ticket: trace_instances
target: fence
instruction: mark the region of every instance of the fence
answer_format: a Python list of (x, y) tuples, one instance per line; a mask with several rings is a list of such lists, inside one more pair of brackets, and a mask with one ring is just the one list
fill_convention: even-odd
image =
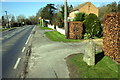
[(103, 49), (105, 53), (105, 55), (109, 56), (113, 59), (119, 63), (120, 63), (120, 13), (111, 13), (113, 14), (109, 14), (105, 16), (104, 26), (103, 33), (104, 31), (103, 38)]

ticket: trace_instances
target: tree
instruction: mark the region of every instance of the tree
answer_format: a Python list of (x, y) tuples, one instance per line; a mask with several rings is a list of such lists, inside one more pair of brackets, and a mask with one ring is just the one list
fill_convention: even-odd
[(41, 17), (41, 15), (43, 8), (40, 8), (38, 12), (36, 14), (36, 18), (39, 23), (39, 17)]
[(43, 8), (40, 8), (36, 14), (37, 19), (38, 18), (42, 16), (41, 15)]
[(37, 22), (37, 17), (35, 16), (31, 16), (30, 15), (29, 20), (32, 25), (35, 24), (37, 24), (38, 20)]
[[(54, 15), (53, 19), (54, 23), (55, 21), (56, 23), (58, 26), (59, 27), (64, 27), (64, 5), (62, 5), (57, 8), (59, 8), (56, 14)], [(73, 9), (72, 5), (68, 6), (67, 7), (67, 14), (68, 14), (73, 10)], [(68, 15), (66, 15), (68, 16), (70, 15)]]
[(117, 3), (116, 2), (112, 2), (112, 3), (107, 5), (110, 10), (110, 12), (117, 12)]
[(101, 25), (100, 21), (96, 15), (91, 13), (91, 14), (88, 15), (83, 22), (84, 24), (85, 29), (85, 33), (87, 33), (88, 37), (88, 38), (99, 37), (99, 34), (100, 36), (102, 29), (101, 31), (102, 27), (101, 29)]
[(119, 10), (117, 3), (115, 2), (110, 3), (112, 4), (108, 4), (101, 7), (99, 7), (99, 16), (100, 20), (103, 20), (105, 14), (108, 14), (114, 12), (118, 12), (118, 8)]
[(118, 3), (118, 12), (120, 12), (120, 0)]
[[(54, 4), (48, 4), (44, 7), (39, 9), (39, 10), (36, 14), (37, 20), (40, 16), (41, 17), (44, 19), (49, 19), (51, 24), (54, 24), (59, 26), (60, 27), (64, 27), (64, 5), (57, 5), (57, 7), (56, 9)], [(70, 14), (68, 13), (71, 12), (73, 10), (73, 6), (71, 5), (66, 8), (68, 8), (68, 12), (66, 13)], [(67, 16), (68, 16), (69, 15), (67, 15)]]
[(25, 16), (24, 15), (21, 15), (17, 16), (17, 22), (18, 22), (22, 23), (25, 19)]
[[(61, 5), (60, 9), (61, 7), (60, 12), (62, 16), (63, 21), (64, 19), (64, 5)], [(71, 5), (69, 6), (67, 6), (67, 14), (69, 14), (73, 9), (73, 6)], [(68, 16), (70, 15), (66, 15)]]
[(17, 16), (17, 21), (19, 24), (20, 27), (24, 21), (25, 23), (25, 16), (24, 15), (21, 15)]
[(4, 29), (7, 23), (7, 21), (3, 15), (2, 18), (2, 26)]
[(25, 20), (25, 24), (27, 25), (31, 25), (32, 24), (30, 20), (28, 18), (26, 19)]
[(69, 14), (72, 10), (73, 12), (73, 6), (71, 4), (68, 8), (68, 9)]
[(15, 21), (15, 17), (13, 15), (10, 22), (11, 23), (11, 27), (16, 27), (14, 25)]
[(74, 17), (74, 21), (84, 21), (86, 14), (84, 13), (77, 13), (75, 19)]
[(47, 4), (47, 7), (46, 5), (43, 9), (42, 7), (39, 11), (41, 11), (37, 13), (41, 14), (39, 16), (45, 19), (49, 19), (51, 21), (56, 9), (54, 6), (54, 4)]
[(61, 27), (59, 28), (64, 27), (64, 21), (63, 23), (62, 13), (59, 12), (55, 14), (53, 18), (54, 24), (57, 25), (59, 26), (57, 27)]

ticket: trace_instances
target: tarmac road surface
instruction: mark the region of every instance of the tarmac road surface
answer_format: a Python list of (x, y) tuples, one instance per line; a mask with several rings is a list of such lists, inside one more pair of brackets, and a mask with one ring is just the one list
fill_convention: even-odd
[(22, 54), (22, 53), (25, 49), (25, 47), (24, 47), (27, 40), (31, 32), (34, 27), (33, 25), (31, 25), (23, 27), (8, 31), (3, 32), (2, 39), (2, 44), (1, 42), (2, 50), (2, 78), (18, 78), (20, 73), (22, 69), (21, 69), (23, 65), (22, 63), (23, 63), (21, 59), (21, 57), (25, 55), (26, 54)]

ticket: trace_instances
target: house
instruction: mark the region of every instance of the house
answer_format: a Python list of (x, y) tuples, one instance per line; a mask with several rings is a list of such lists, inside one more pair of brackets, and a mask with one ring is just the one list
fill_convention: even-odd
[(98, 17), (98, 13), (99, 9), (96, 7), (90, 2), (86, 2), (86, 3), (81, 4), (74, 8), (72, 12), (69, 13), (69, 19), (73, 19), (76, 15), (74, 14), (79, 13), (84, 13), (88, 14), (93, 13), (97, 15)]

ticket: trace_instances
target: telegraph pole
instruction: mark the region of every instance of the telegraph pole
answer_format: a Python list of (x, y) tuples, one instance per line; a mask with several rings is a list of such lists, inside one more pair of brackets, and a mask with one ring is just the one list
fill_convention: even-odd
[(5, 11), (7, 19), (8, 25), (8, 29), (9, 27), (9, 19), (8, 18), (7, 11)]
[(67, 16), (67, 0), (64, 0), (64, 22), (65, 32), (65, 36), (67, 40), (68, 38), (68, 29)]

